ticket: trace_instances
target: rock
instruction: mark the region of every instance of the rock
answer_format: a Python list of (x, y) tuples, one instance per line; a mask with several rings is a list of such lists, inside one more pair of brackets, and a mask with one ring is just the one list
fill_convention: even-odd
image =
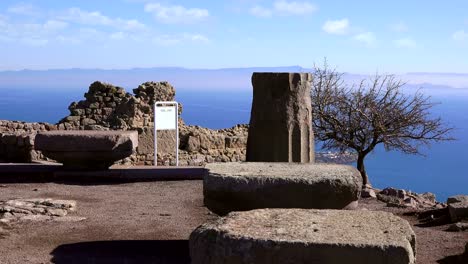
[(419, 195), (419, 196), (424, 199), (432, 203), (436, 203), (436, 198), (435, 194), (428, 192), (426, 192)]
[(404, 199), (404, 204), (407, 208), (408, 207), (416, 208), (418, 205), (415, 199), (411, 197), (407, 197), (409, 198)]
[(270, 264), (283, 263), (325, 263), (329, 264), (342, 263), (378, 263), (406, 264), (415, 263), (416, 247), (416, 237), (408, 222), (390, 213), (377, 211), (361, 211), (285, 209), (261, 209), (244, 212), (234, 212), (225, 217), (213, 220), (200, 226), (191, 233), (189, 241), (190, 253), (193, 264), (229, 263), (233, 264), (242, 263)]
[(447, 201), (448, 205), (449, 212), (452, 222), (456, 222), (463, 219), (468, 219), (468, 195), (456, 195), (458, 196), (449, 197)]
[(312, 124), (310, 88), (310, 82), (312, 79), (312, 75), (308, 73), (254, 73), (252, 76), (253, 94), (253, 99), (247, 143), (247, 151), (246, 160), (250, 162), (314, 162), (314, 137), (312, 129)]
[(405, 199), (406, 197), (406, 192), (405, 190), (401, 190), (393, 188), (385, 188), (379, 193), (389, 196), (393, 196), (401, 199)]
[(50, 131), (38, 133), (35, 140), (35, 149), (41, 151), (45, 156), (63, 163), (65, 167), (76, 169), (106, 169), (116, 161), (127, 157), (131, 155), (138, 145), (138, 135), (136, 131)]
[[(76, 201), (70, 200), (56, 200), (48, 198), (34, 198), (32, 199), (17, 199), (0, 202), (0, 222), (23, 221), (42, 221), (53, 220), (64, 217), (70, 212), (74, 211), (76, 208)], [(65, 218), (63, 221), (67, 221)]]
[(406, 191), (401, 189), (389, 188), (385, 188), (377, 194), (377, 199), (387, 203), (387, 206), (400, 207), (411, 207), (417, 209), (425, 209), (444, 208), (444, 204), (437, 202), (434, 194), (428, 192), (421, 194), (414, 193), (410, 191)]
[(65, 216), (61, 217), (55, 217), (51, 219), (57, 222), (78, 222), (86, 220), (86, 218), (85, 217), (71, 216)]
[(328, 209), (342, 209), (350, 205), (354, 205), (360, 196), (362, 179), (358, 171), (353, 167), (344, 165), (285, 163), (255, 163), (246, 162), (242, 163), (215, 163), (206, 165), (208, 172), (203, 181), (204, 203), (208, 209), (218, 214), (223, 215), (233, 211), (242, 211), (260, 208), (305, 208)]
[(20, 220), (25, 221), (47, 221), (52, 219), (52, 217), (47, 215), (27, 215), (20, 217), (19, 221)]
[(447, 204), (449, 204), (461, 202), (468, 202), (468, 195), (454, 195), (456, 196), (452, 196), (447, 199)]
[(464, 231), (468, 230), (468, 223), (458, 222), (459, 223), (454, 223), (449, 226), (447, 230), (448, 231), (458, 232), (459, 231)]
[(372, 188), (365, 188), (363, 189), (362, 189), (361, 193), (361, 197), (364, 198), (376, 198), (377, 196), (375, 192)]
[(190, 152), (197, 152), (200, 148), (200, 139), (198, 137), (194, 136), (189, 136), (187, 140), (186, 150)]
[[(138, 86), (138, 88), (132, 90), (137, 98), (141, 98), (148, 101), (150, 105), (153, 105), (155, 101), (173, 101), (175, 96), (175, 91), (174, 87), (167, 82), (146, 82)], [(181, 114), (181, 111), (178, 113)]]

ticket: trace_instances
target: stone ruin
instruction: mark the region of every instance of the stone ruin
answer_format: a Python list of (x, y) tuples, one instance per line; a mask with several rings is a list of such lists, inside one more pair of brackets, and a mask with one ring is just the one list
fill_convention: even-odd
[[(56, 124), (52, 124), (41, 122), (32, 123), (17, 121), (0, 120), (0, 162), (29, 163), (35, 161), (48, 161), (41, 152), (34, 149), (34, 138), (38, 132), (61, 130), (137, 130), (139, 145), (135, 153), (119, 163), (130, 165), (152, 165), (154, 161), (153, 134), (153, 105), (155, 101), (171, 101), (175, 99), (175, 89), (167, 82), (146, 82), (133, 89), (134, 96), (120, 87), (100, 82), (95, 82), (90, 85), (88, 92), (84, 93), (84, 100), (71, 103), (69, 107), (70, 114), (62, 119)], [(179, 165), (196, 166), (214, 162), (237, 162), (246, 160), (248, 131), (249, 125), (237, 125), (231, 128), (216, 130), (196, 126), (186, 125), (179, 115), (179, 130), (180, 141), (179, 150)], [(158, 165), (175, 165), (174, 147), (175, 143), (175, 131), (158, 131)], [(334, 153), (320, 153), (316, 158), (322, 162), (334, 162), (343, 163), (350, 162), (355, 159), (354, 155), (338, 155)], [(313, 153), (307, 151), (309, 160), (313, 160)], [(313, 149), (313, 137), (310, 141), (310, 149)], [(179, 103), (179, 114), (183, 111)], [(290, 144), (285, 140), (283, 144)], [(304, 128), (306, 132), (310, 128)], [(301, 155), (306, 159), (306, 155)]]
[(313, 138), (310, 93), (311, 75), (298, 73), (253, 73), (252, 80), (254, 94), (247, 146), (247, 162), (206, 165), (207, 172), (203, 179), (204, 206), (223, 217), (204, 223), (192, 232), (189, 243), (192, 263), (354, 263), (389, 263), (414, 264), (416, 253), (416, 237), (408, 222), (389, 213), (370, 211), (356, 211), (362, 188), (362, 177), (356, 168), (344, 165), (314, 164)]
[(247, 161), (252, 162), (314, 162), (314, 137), (312, 129), (312, 125), (310, 87), (310, 82), (312, 78), (310, 73), (254, 73), (252, 77), (253, 93), (253, 98), (248, 137), (247, 152)]
[[(122, 87), (100, 82), (95, 82), (90, 85), (88, 92), (84, 94), (85, 100), (71, 103), (69, 107), (70, 114), (62, 119), (57, 124), (39, 123), (31, 123), (0, 120), (0, 162), (27, 162), (48, 160), (41, 152), (34, 149), (34, 136), (39, 132), (59, 130), (133, 130), (138, 131), (138, 147), (135, 153), (119, 163), (133, 165), (152, 165), (154, 161), (153, 105), (155, 101), (175, 101), (175, 89), (167, 82), (146, 82), (133, 89), (134, 95), (126, 92)], [(213, 130), (197, 126), (186, 125), (180, 116), (179, 121), (179, 134), (180, 138), (179, 165), (197, 166), (212, 162), (229, 162), (245, 160), (248, 127), (244, 125), (237, 125), (229, 129)], [(158, 131), (158, 165), (175, 165), (175, 131)], [(179, 103), (179, 114), (182, 114), (182, 105)]]

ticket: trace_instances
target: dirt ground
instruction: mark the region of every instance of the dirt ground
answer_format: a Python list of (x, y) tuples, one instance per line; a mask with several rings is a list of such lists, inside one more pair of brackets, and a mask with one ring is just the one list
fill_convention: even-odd
[[(0, 224), (0, 263), (94, 263), (190, 263), (188, 240), (191, 231), (204, 222), (215, 217), (203, 206), (202, 195), (202, 182), (198, 180), (192, 181), (173, 181), (143, 182), (119, 184), (91, 183), (86, 184), (64, 183), (16, 183), (0, 185), (0, 200), (19, 198), (52, 198), (76, 200), (78, 209), (72, 215), (87, 217), (85, 221), (78, 222), (24, 222), (8, 226)], [(468, 240), (468, 232), (456, 233), (444, 231), (448, 226), (413, 227), (417, 235), (417, 264), (434, 263), (463, 263), (459, 257), (463, 252), (465, 244)], [(361, 206), (373, 210), (390, 210), (410, 221), (414, 225), (418, 222), (414, 216), (406, 216), (398, 209), (385, 207), (383, 203), (370, 199), (361, 201)]]

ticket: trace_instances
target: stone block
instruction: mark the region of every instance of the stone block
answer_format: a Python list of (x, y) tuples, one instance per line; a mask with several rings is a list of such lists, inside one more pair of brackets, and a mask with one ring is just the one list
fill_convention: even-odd
[(355, 264), (369, 263), (376, 264), (414, 264), (416, 252), (416, 236), (408, 222), (388, 212), (374, 211), (313, 210), (296, 209), (261, 209), (244, 212), (234, 212), (225, 217), (213, 220), (200, 226), (191, 233), (189, 243), (191, 259), (193, 264), (212, 264), (223, 263), (238, 264), (249, 263), (264, 264), (303, 263), (340, 264), (344, 263)]
[(41, 151), (43, 155), (54, 160), (61, 162), (65, 167), (73, 169), (106, 169), (116, 161), (130, 156), (136, 149), (138, 145), (138, 133), (135, 131), (100, 131), (69, 130), (65, 131), (55, 131), (41, 132), (36, 135), (35, 142), (35, 149)]
[(247, 155), (246, 160), (252, 162), (301, 162), (305, 163), (314, 161), (314, 138), (312, 128), (312, 124), (310, 88), (310, 83), (313, 77), (308, 73), (254, 73), (252, 77), (253, 93), (253, 98), (249, 130), (247, 144)]
[(321, 164), (281, 163), (260, 163), (242, 162), (240, 163), (215, 163), (205, 165), (208, 172), (204, 178), (203, 185), (204, 203), (206, 207), (217, 214), (224, 215), (233, 211), (243, 211), (261, 208), (296, 208), (337, 209), (350, 208), (356, 206), (361, 193), (362, 179), (359, 173), (354, 167), (343, 165)]
[(464, 219), (468, 219), (468, 195), (456, 195), (458, 196), (453, 196), (448, 198), (447, 200), (450, 217), (453, 223), (461, 220)]

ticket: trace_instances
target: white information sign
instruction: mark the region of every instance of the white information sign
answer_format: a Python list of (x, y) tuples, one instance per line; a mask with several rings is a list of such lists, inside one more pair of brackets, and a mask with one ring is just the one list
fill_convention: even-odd
[(154, 106), (154, 118), (155, 122), (154, 129), (154, 147), (155, 151), (154, 156), (154, 165), (157, 166), (157, 130), (176, 130), (176, 144), (175, 148), (176, 156), (176, 166), (178, 166), (179, 141), (178, 115), (178, 103), (173, 101), (157, 101)]
[(158, 106), (156, 107), (155, 118), (155, 125), (157, 130), (175, 130), (177, 122), (176, 121), (177, 109), (175, 105), (173, 106)]

